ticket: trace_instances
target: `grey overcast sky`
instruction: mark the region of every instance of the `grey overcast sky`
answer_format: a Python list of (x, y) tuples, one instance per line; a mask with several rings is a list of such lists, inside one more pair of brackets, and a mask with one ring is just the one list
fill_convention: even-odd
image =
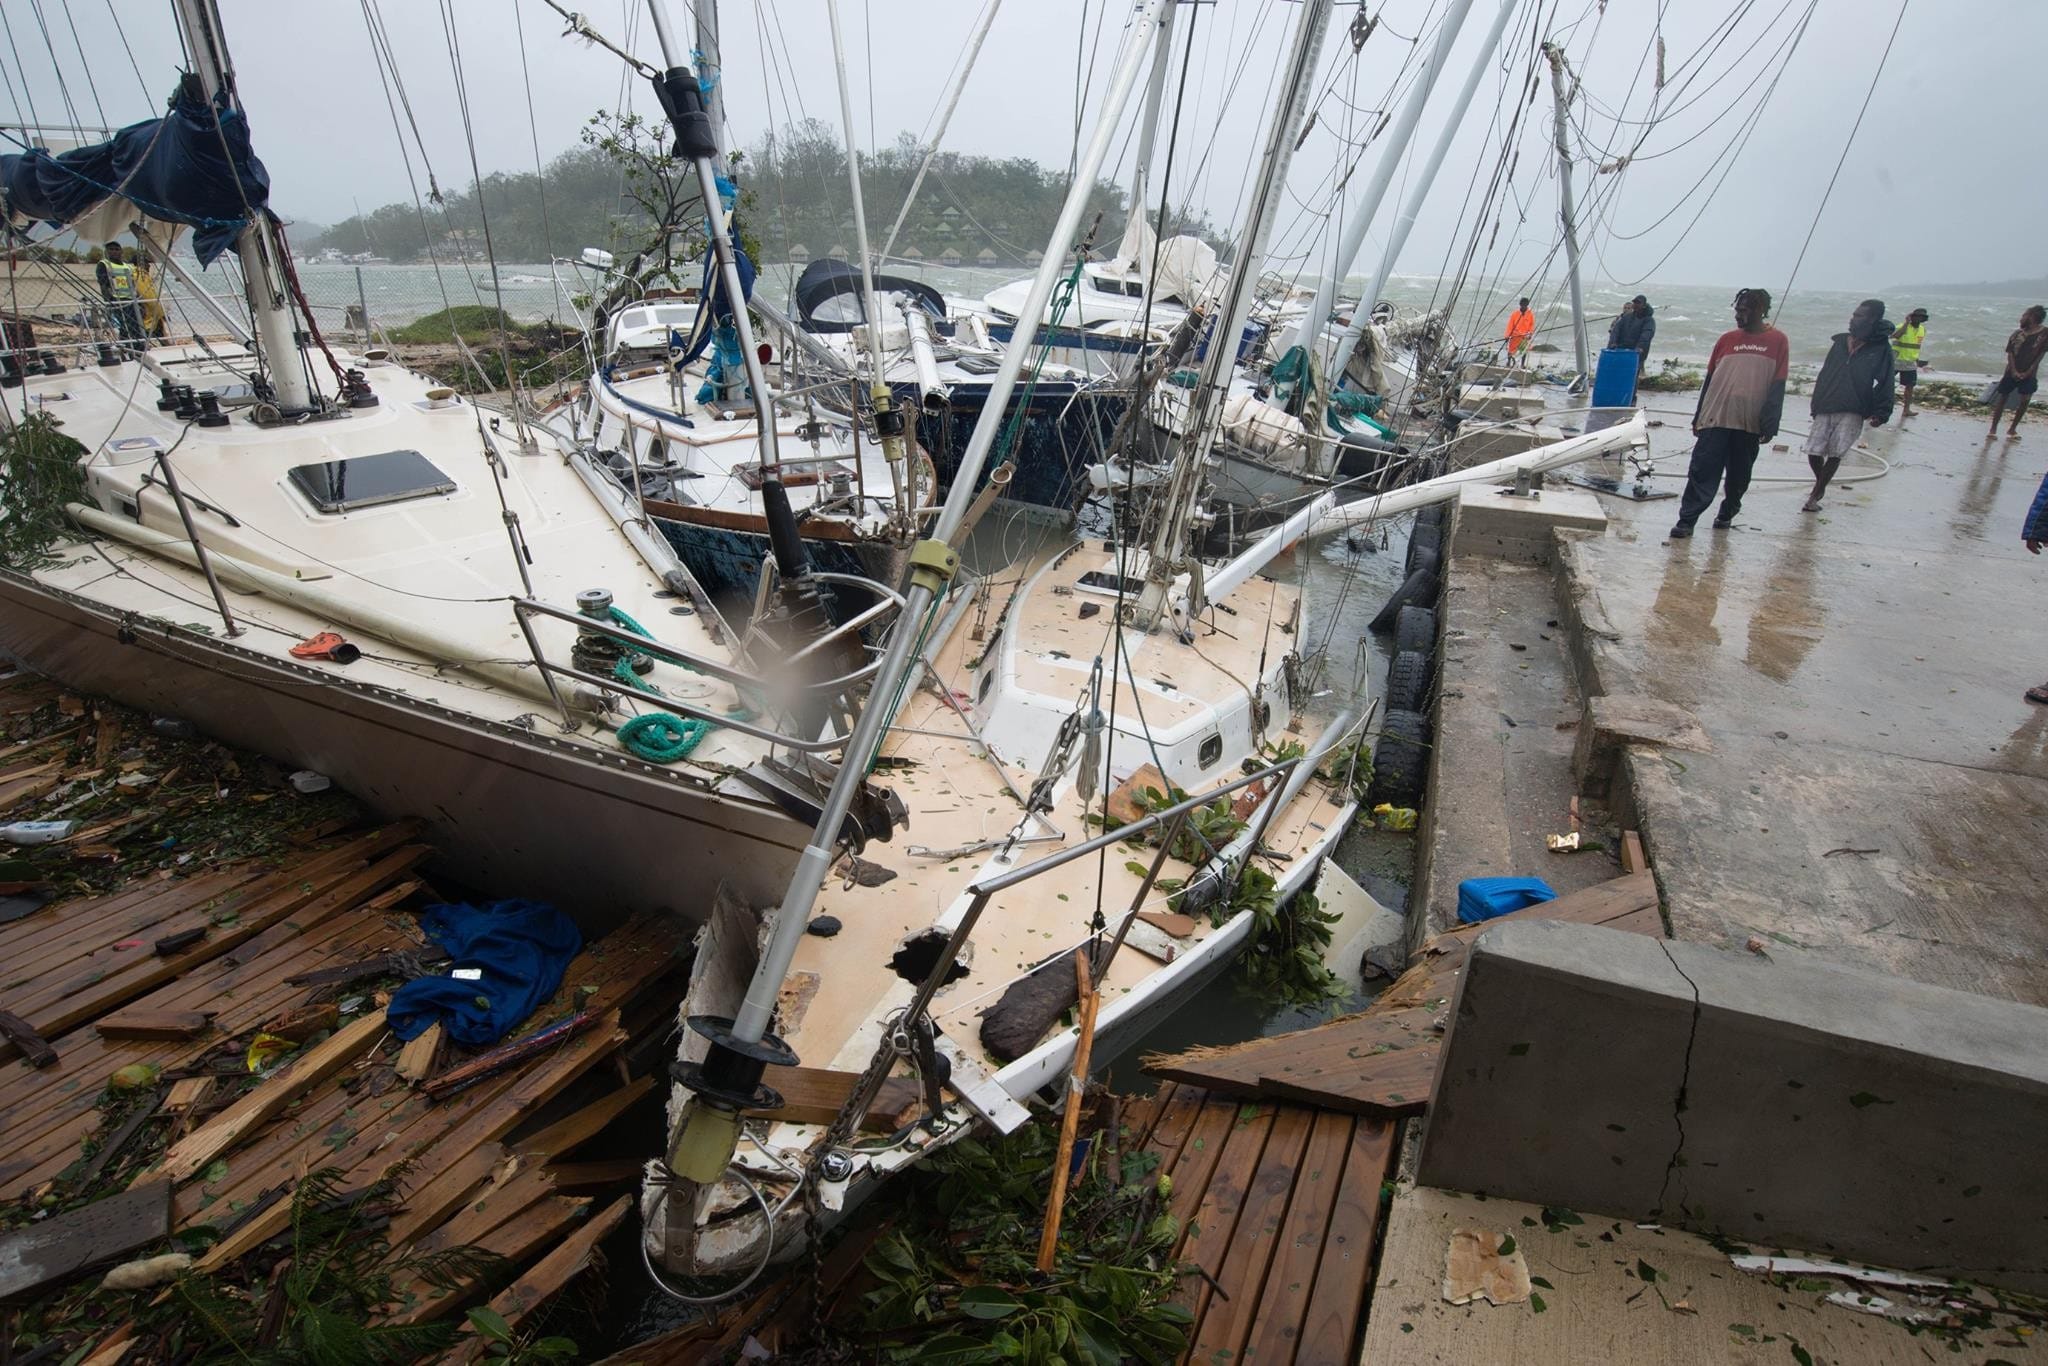
[[(1816, 228), (1814, 218), (1900, 9), (1897, 0), (1511, 0), (1516, 16), (1396, 270), (1434, 274), (1470, 232), (1461, 225), (1469, 184), (1490, 174), (1538, 22), (1558, 33), (1589, 95), (1574, 110), (1574, 141), (1603, 161), (1642, 141), (1621, 177), (1578, 167), (1590, 280), (1783, 285), (1811, 227), (1800, 283), (1848, 291), (1911, 282), (2033, 277), (2048, 273), (2038, 246), (2048, 189), (2029, 163), (2039, 130), (2040, 55), (2048, 49), (2048, 5), (2036, 0), (1911, 0), (1873, 102)], [(359, 0), (220, 0), (246, 103), (281, 213), (322, 223), (410, 195)], [(946, 142), (954, 150), (1067, 165), (1074, 141), (1077, 68), (1091, 121), (1132, 9), (1127, 0), (1005, 0)], [(461, 48), (481, 170), (527, 170), (572, 145), (590, 112), (619, 103), (622, 63), (573, 38), (542, 0), (447, 0)], [(1176, 62), (1195, 18), (1173, 181), (1220, 222), (1235, 221), (1297, 5), (1269, 0), (1221, 0), (1182, 8)], [(1297, 155), (1274, 247), (1282, 267), (1312, 274), (1330, 262), (1333, 169), (1356, 163), (1355, 192), (1383, 149), (1358, 150), (1359, 136), (1443, 14), (1448, 0), (1374, 0), (1379, 25), (1355, 56), (1346, 30), (1358, 6), (1340, 3), (1316, 82), (1318, 118)], [(972, 0), (842, 0), (857, 131), (864, 146), (928, 127), (979, 8)], [(771, 124), (804, 115), (839, 121), (825, 0), (725, 0), (725, 87), (736, 141), (749, 145)], [(169, 87), (179, 56), (169, 0), (41, 0), (71, 103), (81, 121), (145, 118)], [(471, 171), (438, 0), (378, 0), (435, 172), (445, 186), (466, 183)], [(1548, 81), (1523, 117), (1507, 212), (1475, 266), (1514, 278), (1543, 272), (1557, 233)], [(1, 0), (37, 114), (51, 123), (68, 117), (31, 0)], [(1432, 141), (1498, 0), (1477, 0), (1395, 191)], [(655, 60), (644, 0), (587, 0), (593, 23)], [(1126, 130), (1112, 153), (1112, 174), (1127, 179), (1133, 142)], [(671, 22), (686, 36), (693, 20), (685, 0), (668, 0)], [(868, 204), (872, 231), (883, 232), (897, 205)], [(1812, 2), (1810, 26), (1787, 60), (1786, 45)], [(115, 15), (148, 88), (139, 84), (111, 18)], [(1378, 230), (1357, 269), (1368, 273), (1378, 257)], [(650, 92), (632, 82), (634, 107), (652, 108)], [(1660, 32), (1666, 88), (1656, 91)], [(1644, 134), (1653, 99), (1664, 117)]]

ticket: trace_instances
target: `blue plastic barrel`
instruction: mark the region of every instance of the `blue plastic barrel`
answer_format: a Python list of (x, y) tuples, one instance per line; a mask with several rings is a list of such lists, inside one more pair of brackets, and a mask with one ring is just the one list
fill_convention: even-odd
[(1557, 893), (1542, 879), (1531, 877), (1493, 877), (1466, 879), (1458, 887), (1458, 917), (1461, 923), (1473, 924), (1556, 899)]
[(1641, 358), (1634, 349), (1608, 348), (1600, 351), (1596, 365), (1591, 401), (1593, 408), (1620, 408), (1633, 406), (1636, 396)]

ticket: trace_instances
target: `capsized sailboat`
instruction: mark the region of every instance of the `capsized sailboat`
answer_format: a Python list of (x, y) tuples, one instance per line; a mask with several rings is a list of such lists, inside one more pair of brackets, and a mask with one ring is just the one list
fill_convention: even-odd
[[(105, 332), (81, 345), (35, 348), (10, 328), (16, 385), (3, 389), (10, 520), (47, 522), (49, 537), (0, 570), (0, 648), (33, 668), (326, 775), (381, 812), (419, 817), (456, 874), (503, 891), (554, 899), (599, 921), (657, 905), (697, 919), (709, 908), (678, 889), (677, 866), (718, 867), (759, 897), (778, 893), (795, 865), (820, 781), (804, 764), (837, 752), (832, 702), (860, 684), (867, 666), (841, 652), (874, 615), (808, 640), (726, 628), (693, 579), (586, 454), (519, 420), (483, 410), (391, 362), (326, 346), (305, 310), (236, 90), (217, 10), (210, 0), (177, 0), (177, 16), (192, 65), (167, 116), (75, 153), (0, 158), (0, 196), (12, 221), (80, 225), (98, 239), (131, 230), (171, 270), (174, 236), (191, 227), (202, 263), (233, 247), (243, 267), (249, 325), (215, 303), (226, 340), (201, 337), (157, 347)], [(888, 834), (885, 803), (868, 802), (869, 834)]]
[[(677, 1276), (749, 1280), (925, 1154), (983, 1125), (1006, 1131), (1027, 1121), (1029, 1101), (1072, 1066), (1078, 1035), (1059, 1018), (1075, 992), (1073, 958), (1085, 952), (1104, 998), (1095, 1024), (1103, 1056), (1177, 1006), (1246, 950), (1277, 909), (1309, 888), (1357, 808), (1357, 745), (1371, 708), (1360, 692), (1319, 707), (1307, 696), (1303, 590), (1271, 574), (1277, 558), (1328, 506), (1309, 507), (1236, 558), (1215, 564), (1195, 553), (1229, 367), (1221, 354), (1207, 357), (1169, 478), (1112, 487), (1110, 524), (1085, 539), (1058, 539), (990, 578), (962, 581), (955, 542), (995, 436), (986, 415), (963, 457), (960, 477), (913, 560), (906, 605), (848, 749), (889, 775), (920, 842), (881, 852), (839, 839), (836, 799), (858, 773), (848, 766), (778, 908), (726, 894), (697, 946), (663, 1154), (649, 1163), (642, 1197), (643, 1251), (658, 1282), (685, 1299), (699, 1294)], [(1243, 240), (1258, 243), (1271, 216), (1329, 0), (1303, 3)], [(1074, 184), (1092, 184), (1167, 0), (1137, 8)], [(1051, 294), (1086, 203), (1071, 194), (1022, 312), (1033, 316)], [(990, 410), (1023, 371), (1031, 339), (1017, 335), (1005, 351)], [(1576, 457), (1641, 438), (1640, 425), (1622, 423), (1578, 447)], [(1223, 294), (1217, 317), (1242, 317), (1249, 280)]]

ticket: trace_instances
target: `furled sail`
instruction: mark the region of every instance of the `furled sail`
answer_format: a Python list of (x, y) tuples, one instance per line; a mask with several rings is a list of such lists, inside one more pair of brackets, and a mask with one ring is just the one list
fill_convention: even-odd
[(181, 227), (193, 229), (195, 251), (202, 266), (212, 262), (268, 204), (269, 174), (253, 152), (247, 118), (224, 102), (210, 107), (194, 78), (186, 77), (164, 117), (124, 127), (108, 141), (56, 154), (40, 149), (0, 157), (0, 207), (13, 227), (22, 231), (38, 221), (73, 230), (89, 244), (111, 240), (142, 220), (156, 240), (167, 243)]

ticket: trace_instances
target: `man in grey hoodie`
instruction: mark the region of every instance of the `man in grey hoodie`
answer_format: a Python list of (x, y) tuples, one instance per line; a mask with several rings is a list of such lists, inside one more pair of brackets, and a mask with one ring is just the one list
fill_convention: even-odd
[(1835, 334), (1829, 354), (1815, 380), (1810, 407), (1812, 419), (1805, 449), (1816, 482), (1802, 510), (1813, 513), (1821, 508), (1823, 497), (1844, 456), (1854, 446), (1866, 422), (1872, 427), (1884, 425), (1893, 410), (1895, 360), (1889, 340), (1894, 325), (1884, 318), (1885, 304), (1877, 299), (1865, 299), (1853, 311), (1847, 332)]

